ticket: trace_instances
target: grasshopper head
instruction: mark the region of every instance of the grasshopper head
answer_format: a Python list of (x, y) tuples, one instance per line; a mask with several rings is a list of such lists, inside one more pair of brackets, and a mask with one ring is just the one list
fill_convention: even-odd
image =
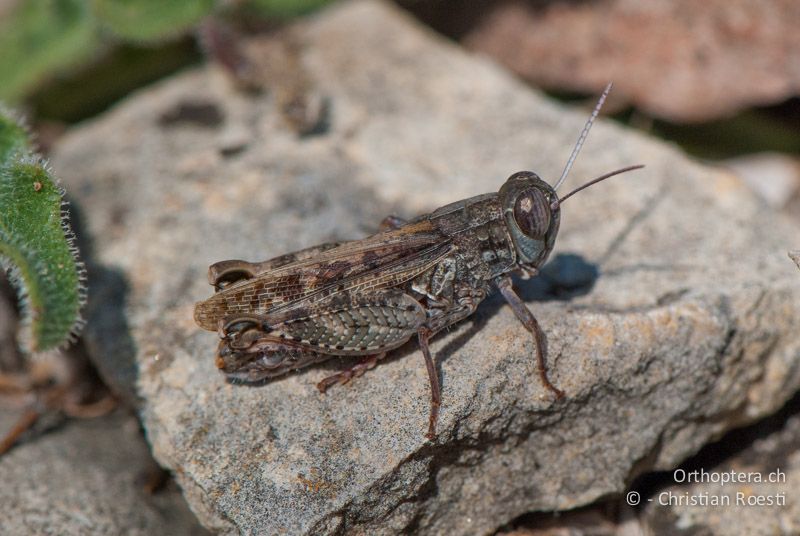
[(633, 165), (609, 172), (589, 181), (560, 198), (556, 194), (555, 189), (541, 179), (534, 173), (525, 171), (513, 174), (501, 188), (498, 195), (503, 211), (505, 220), (515, 247), (519, 267), (528, 272), (534, 271), (545, 262), (554, 245), (560, 222), (560, 207), (568, 198), (590, 186), (614, 176), (630, 171), (643, 168), (643, 165)]
[(504, 218), (510, 233), (517, 255), (517, 261), (524, 268), (537, 268), (544, 263), (554, 246), (560, 223), (560, 204), (555, 190), (534, 173), (524, 171), (513, 174), (501, 188), (498, 195), (504, 214)]

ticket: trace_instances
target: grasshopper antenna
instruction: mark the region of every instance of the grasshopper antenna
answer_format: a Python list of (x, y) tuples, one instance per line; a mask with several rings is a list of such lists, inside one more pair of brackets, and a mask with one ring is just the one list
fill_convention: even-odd
[(644, 165), (631, 165), (602, 175), (592, 180), (573, 190), (563, 197), (554, 201), (551, 205), (551, 209), (554, 210), (558, 209), (566, 199), (583, 190), (597, 183), (617, 175), (631, 171), (644, 168)]
[(612, 88), (612, 82), (609, 82), (600, 97), (590, 117), (587, 121), (570, 156), (562, 173), (554, 188), (556, 192), (565, 180), (579, 153), (591, 128)]

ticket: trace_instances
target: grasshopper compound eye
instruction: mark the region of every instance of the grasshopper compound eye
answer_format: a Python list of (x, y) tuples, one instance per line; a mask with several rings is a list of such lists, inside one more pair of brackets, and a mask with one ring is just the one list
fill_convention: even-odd
[(543, 239), (550, 226), (551, 212), (549, 201), (543, 192), (536, 188), (530, 188), (523, 191), (517, 198), (514, 205), (513, 213), (514, 219), (522, 232), (530, 238)]

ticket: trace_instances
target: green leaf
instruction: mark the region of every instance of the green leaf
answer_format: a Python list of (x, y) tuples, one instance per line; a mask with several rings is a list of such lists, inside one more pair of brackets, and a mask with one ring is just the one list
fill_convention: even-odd
[(250, 4), (265, 16), (279, 18), (288, 18), (304, 14), (319, 8), (324, 5), (330, 2), (330, 0), (251, 0)]
[(56, 72), (66, 70), (93, 55), (97, 38), (86, 2), (82, 0), (20, 0), (0, 21), (0, 99), (17, 100), (46, 77)]
[(95, 14), (100, 23), (121, 38), (132, 41), (151, 42), (177, 37), (187, 32), (202, 18), (210, 13), (214, 6), (214, 0), (92, 0)]
[[(63, 344), (80, 326), (80, 309), (85, 300), (84, 269), (77, 259), (77, 251), (73, 243), (73, 237), (63, 205), (63, 191), (54, 180), (43, 161), (29, 154), (5, 151), (0, 162), (0, 262), (10, 272), (12, 282), (18, 289), (22, 306), (24, 331), (21, 341), (29, 352), (49, 350)], [(8, 117), (0, 115), (0, 143), (7, 147), (6, 140), (19, 141)]]
[(13, 119), (11, 113), (0, 107), (0, 165), (10, 160), (15, 154), (19, 154), (27, 150), (28, 146), (27, 132), (21, 124)]

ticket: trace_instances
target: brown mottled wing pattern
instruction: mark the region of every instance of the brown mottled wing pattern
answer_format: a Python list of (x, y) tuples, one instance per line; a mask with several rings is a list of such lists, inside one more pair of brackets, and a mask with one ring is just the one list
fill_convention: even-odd
[(349, 242), (308, 259), (287, 264), (260, 274), (256, 278), (239, 282), (217, 293), (207, 300), (196, 305), (195, 320), (203, 329), (216, 330), (219, 320), (238, 315), (267, 315), (278, 321), (305, 316), (307, 308), (317, 306), (331, 296), (348, 290), (365, 291), (396, 286), (411, 279), (437, 262), (452, 251), (453, 244), (426, 220), (397, 229), (377, 234), (362, 240)]

